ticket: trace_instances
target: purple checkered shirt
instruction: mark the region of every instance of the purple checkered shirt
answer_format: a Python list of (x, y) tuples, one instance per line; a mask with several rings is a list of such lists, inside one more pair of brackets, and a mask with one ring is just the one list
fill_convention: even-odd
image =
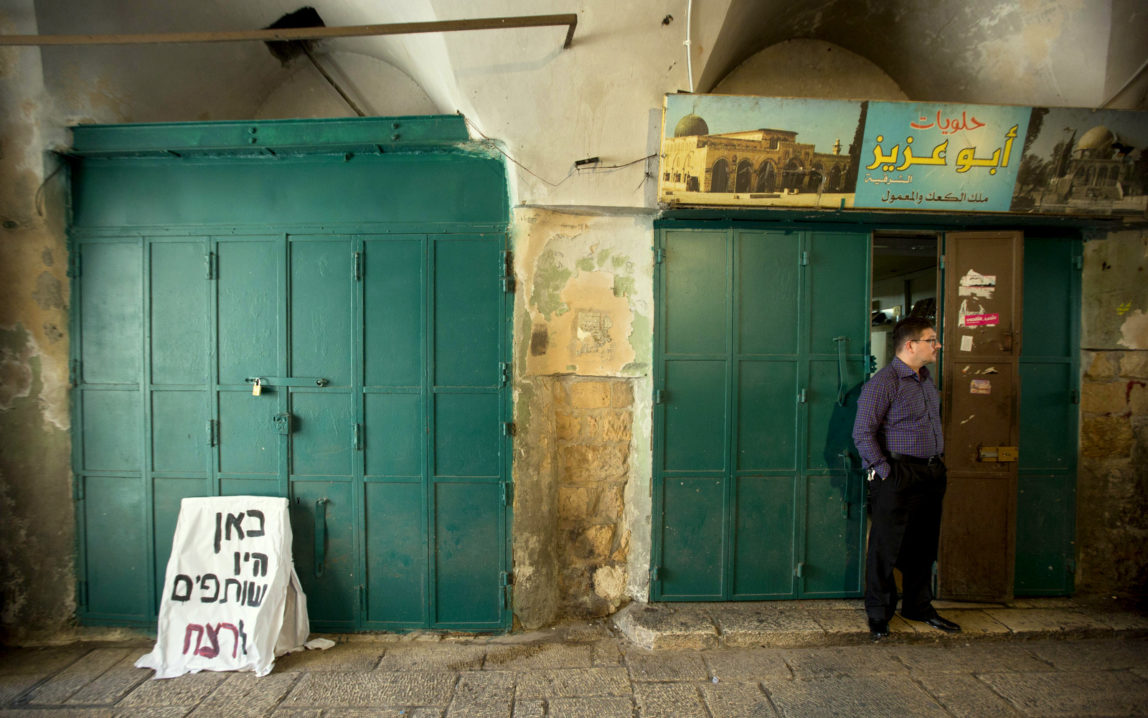
[(930, 378), (928, 368), (923, 366), (920, 376), (897, 357), (892, 362), (872, 376), (862, 389), (852, 436), (866, 469), (874, 468), (883, 479), (889, 472), (889, 452), (924, 458), (942, 454), (944, 450), (940, 412), (939, 393)]

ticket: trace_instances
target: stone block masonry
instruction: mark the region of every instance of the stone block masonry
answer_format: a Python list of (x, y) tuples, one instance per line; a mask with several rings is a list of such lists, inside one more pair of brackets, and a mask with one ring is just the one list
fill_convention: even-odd
[(629, 537), (624, 521), (624, 492), (631, 473), (629, 458), (633, 419), (633, 380), (617, 378), (562, 377), (552, 385), (558, 460), (558, 556), (561, 612), (569, 616), (592, 617), (608, 615), (617, 609), (624, 599)]

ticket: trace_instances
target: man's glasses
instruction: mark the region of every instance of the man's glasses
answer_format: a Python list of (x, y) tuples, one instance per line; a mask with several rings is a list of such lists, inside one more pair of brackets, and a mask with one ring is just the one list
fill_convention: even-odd
[(934, 337), (929, 339), (915, 339), (909, 341), (914, 341), (924, 343), (928, 343), (933, 346), (936, 346), (938, 343), (938, 338)]

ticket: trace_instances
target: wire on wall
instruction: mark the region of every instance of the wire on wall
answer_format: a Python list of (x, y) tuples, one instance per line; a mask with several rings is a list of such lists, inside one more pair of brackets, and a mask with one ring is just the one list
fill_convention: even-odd
[(692, 94), (695, 90), (692, 69), (691, 46), (691, 30), (692, 0), (687, 0), (686, 38), (684, 42), (686, 53), (686, 64), (689, 83), (689, 90)]

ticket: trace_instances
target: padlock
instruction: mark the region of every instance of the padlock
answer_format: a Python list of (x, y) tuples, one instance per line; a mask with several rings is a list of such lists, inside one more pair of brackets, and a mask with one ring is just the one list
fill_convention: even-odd
[(261, 379), (257, 378), (253, 382), (252, 396), (260, 396), (262, 390)]

